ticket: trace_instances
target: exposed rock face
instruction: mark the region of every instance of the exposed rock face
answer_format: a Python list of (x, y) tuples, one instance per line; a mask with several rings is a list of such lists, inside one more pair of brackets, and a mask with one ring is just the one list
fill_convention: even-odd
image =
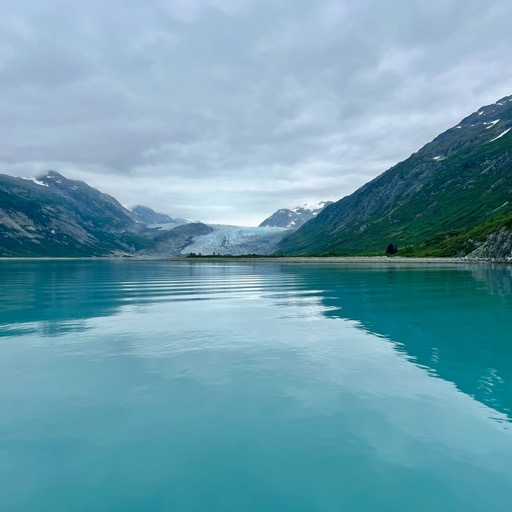
[(469, 257), (488, 260), (507, 261), (512, 261), (512, 230), (505, 227), (503, 227), (490, 234), (485, 242), (476, 250), (469, 254)]
[[(399, 163), (352, 194), (327, 207), (316, 216), (282, 241), (278, 249), (287, 255), (344, 254), (382, 254), (390, 243), (402, 248), (408, 246), (424, 255), (451, 256), (459, 254), (465, 248), (462, 239), (466, 230), (470, 239), (470, 230), (496, 219), (506, 219), (512, 212), (512, 95), (479, 110), (439, 136), (403, 162)], [(464, 255), (473, 250), (470, 243)]]

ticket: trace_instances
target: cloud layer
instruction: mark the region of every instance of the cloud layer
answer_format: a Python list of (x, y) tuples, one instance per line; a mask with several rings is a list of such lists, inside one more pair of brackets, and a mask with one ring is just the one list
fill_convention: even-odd
[(3, 16), (0, 22), (0, 153), (1, 173), (33, 175), (52, 168), (111, 193), (127, 205), (141, 203), (170, 214), (212, 222), (256, 224), (279, 207), (294, 207), (302, 202), (339, 199), (411, 153), (479, 107), (512, 93), (512, 69), (510, 65), (512, 4), (504, 0), (479, 1), (423, 0), (407, 3), (396, 0), (318, 0), (176, 0), (120, 1), (34, 2), (30, 0), (1, 0)]

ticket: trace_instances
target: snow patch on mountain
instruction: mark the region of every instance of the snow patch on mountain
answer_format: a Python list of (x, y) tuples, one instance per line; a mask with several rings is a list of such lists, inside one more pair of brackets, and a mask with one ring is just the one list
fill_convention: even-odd
[(26, 180), (31, 181), (40, 186), (48, 187), (49, 186), (48, 184), (38, 180), (37, 178), (31, 177), (22, 177), (22, 179)]
[(487, 126), (486, 130), (491, 128), (501, 120), (499, 119), (493, 121), (487, 122), (482, 123)]
[(509, 128), (507, 129), (496, 137), (490, 140), (489, 142), (492, 142), (499, 139), (508, 133), (511, 129), (512, 128)]

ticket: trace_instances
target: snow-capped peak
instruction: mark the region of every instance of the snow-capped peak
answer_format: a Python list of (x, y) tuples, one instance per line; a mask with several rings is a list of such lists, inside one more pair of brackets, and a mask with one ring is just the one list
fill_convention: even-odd
[(305, 203), (292, 209), (281, 209), (277, 211), (260, 224), (260, 227), (272, 227), (291, 228), (295, 229), (299, 227), (322, 211), (327, 205), (332, 203), (329, 201), (322, 201), (317, 203)]
[(325, 201), (319, 201), (321, 202), (313, 203), (306, 203), (291, 210), (297, 213), (299, 211), (309, 211), (313, 212), (322, 209), (329, 203)]

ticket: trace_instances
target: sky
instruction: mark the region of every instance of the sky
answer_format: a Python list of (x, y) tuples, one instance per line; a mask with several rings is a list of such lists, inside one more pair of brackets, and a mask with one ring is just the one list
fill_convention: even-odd
[(113, 196), (126, 206), (141, 204), (171, 215), (213, 223), (256, 225), (276, 210), (324, 200), (337, 200), (349, 194), (479, 108), (512, 93), (512, 2), (506, 0), (340, 0), (86, 0), (0, 0), (0, 173), (21, 176), (37, 176), (52, 168), (72, 179), (80, 179)]

